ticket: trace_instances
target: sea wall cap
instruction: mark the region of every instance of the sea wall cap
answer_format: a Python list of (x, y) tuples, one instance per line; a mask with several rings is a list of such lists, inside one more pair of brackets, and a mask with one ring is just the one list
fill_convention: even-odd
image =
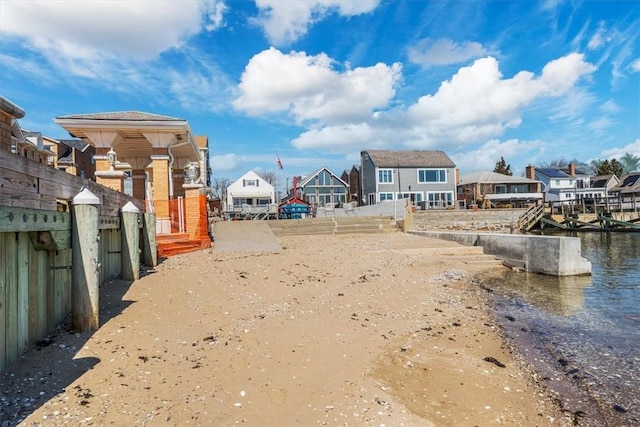
[(86, 188), (83, 188), (73, 199), (73, 205), (100, 205), (101, 203), (99, 198)]
[(130, 201), (129, 201), (122, 207), (121, 211), (124, 213), (140, 213), (140, 210)]

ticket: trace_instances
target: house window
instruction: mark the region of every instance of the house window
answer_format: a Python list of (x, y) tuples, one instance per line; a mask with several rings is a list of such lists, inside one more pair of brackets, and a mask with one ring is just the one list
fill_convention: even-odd
[(243, 180), (243, 186), (248, 187), (258, 186), (258, 181), (256, 180)]
[(414, 193), (416, 192), (413, 192), (409, 193), (402, 193), (400, 194), (400, 198), (405, 199), (409, 199), (415, 204), (423, 201), (423, 194), (420, 192)]
[(525, 193), (529, 192), (529, 188), (528, 184), (517, 184), (511, 186), (511, 192), (514, 193)]
[(328, 172), (324, 171), (317, 175), (318, 185), (324, 186), (328, 186), (331, 185), (331, 176)]
[(418, 183), (447, 183), (446, 176), (446, 169), (418, 169)]
[(560, 180), (555, 180), (555, 184), (556, 186), (560, 186)]
[(380, 202), (388, 200), (393, 200), (393, 193), (389, 192), (390, 193), (379, 193), (379, 200)]
[(430, 209), (444, 209), (450, 206), (453, 206), (453, 192), (427, 192), (427, 201), (428, 199), (427, 207)]
[(393, 170), (391, 169), (379, 169), (378, 172), (378, 183), (385, 183), (392, 184), (393, 182)]
[(506, 185), (500, 184), (496, 185), (495, 186), (495, 194), (505, 194), (507, 193), (507, 189)]

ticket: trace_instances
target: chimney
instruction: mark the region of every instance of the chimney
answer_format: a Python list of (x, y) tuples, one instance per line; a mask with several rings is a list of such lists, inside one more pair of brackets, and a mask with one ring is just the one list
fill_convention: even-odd
[(526, 167), (526, 175), (525, 173), (526, 178), (535, 180), (535, 166), (531, 165), (530, 165)]
[(455, 168), (454, 170), (455, 184), (458, 185), (460, 184), (460, 172), (459, 168)]
[(576, 173), (576, 164), (574, 163), (569, 163), (568, 168), (569, 166), (569, 175), (573, 177), (575, 177)]

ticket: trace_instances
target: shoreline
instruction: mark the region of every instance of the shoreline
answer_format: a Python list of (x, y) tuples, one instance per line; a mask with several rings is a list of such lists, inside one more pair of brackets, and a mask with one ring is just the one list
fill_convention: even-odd
[(28, 425), (97, 425), (111, 423), (133, 425), (229, 425), (243, 422), (247, 425), (467, 425), (471, 422), (480, 425), (562, 426), (571, 424), (513, 351), (495, 321), (489, 301), (476, 276), (496, 269), (493, 265), (472, 263), (469, 256), (450, 254), (456, 244), (394, 233), (373, 235), (281, 237), (282, 253), (217, 253), (212, 250), (172, 257), (134, 283), (115, 281), (101, 287), (101, 328), (92, 335), (64, 332), (25, 354), (22, 361), (3, 372), (3, 417), (19, 402)]

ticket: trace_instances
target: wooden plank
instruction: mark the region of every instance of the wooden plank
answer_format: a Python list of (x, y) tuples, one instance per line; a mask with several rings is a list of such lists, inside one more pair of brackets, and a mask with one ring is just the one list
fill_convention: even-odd
[(57, 207), (57, 203), (55, 198), (51, 196), (46, 196), (38, 194), (23, 193), (15, 194), (7, 192), (0, 194), (0, 206), (8, 206), (18, 208), (38, 209), (51, 210), (56, 210)]
[(18, 350), (20, 354), (28, 348), (29, 340), (29, 251), (30, 241), (26, 232), (18, 233), (17, 264), (17, 271), (18, 293), (17, 297), (18, 301)]
[(69, 212), (60, 212), (53, 210), (49, 210), (29, 209), (12, 207), (0, 206), (0, 232), (23, 231), (36, 231), (59, 230), (71, 231), (71, 218)]
[(36, 341), (40, 338), (38, 335), (38, 306), (45, 302), (39, 301), (38, 290), (38, 282), (37, 278), (38, 270), (36, 254), (36, 250), (30, 249), (31, 245), (29, 245), (28, 250), (27, 278), (28, 300), (28, 344)]
[(18, 291), (17, 268), (17, 233), (3, 233), (5, 238), (5, 267), (4, 271), (5, 277), (5, 350), (5, 366), (9, 366), (17, 360), (18, 356)]
[(36, 302), (32, 305), (30, 300), (30, 328), (29, 343), (31, 344), (45, 336), (48, 331), (47, 311), (48, 301), (47, 296), (48, 280), (48, 273), (46, 269), (46, 261), (47, 251), (38, 251), (31, 245), (29, 251), (30, 267), (29, 276), (30, 299), (32, 296), (32, 291)]
[(38, 193), (38, 182), (37, 178), (9, 170), (4, 170), (0, 176), (0, 187), (3, 193), (8, 193), (17, 194), (21, 193), (36, 194)]
[(48, 329), (50, 329), (57, 324), (55, 310), (56, 312), (55, 301), (56, 303), (55, 294), (55, 270), (51, 268), (54, 264), (55, 256), (55, 251), (46, 251), (46, 262), (45, 267), (46, 281), (47, 285), (46, 290), (46, 297), (47, 301), (46, 310), (46, 318)]
[[(2, 372), (6, 366), (6, 323), (5, 319), (6, 315), (7, 305), (6, 297), (7, 289), (5, 274), (3, 269), (0, 273), (0, 372)], [(5, 260), (5, 236), (10, 235), (9, 233), (4, 233), (0, 232), (0, 259)]]

